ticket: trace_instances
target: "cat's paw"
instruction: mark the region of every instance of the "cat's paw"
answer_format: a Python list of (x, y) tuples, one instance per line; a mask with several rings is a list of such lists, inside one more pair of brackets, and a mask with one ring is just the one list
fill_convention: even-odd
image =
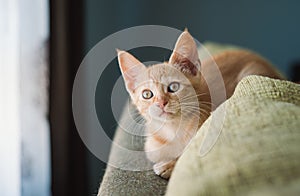
[(178, 159), (167, 162), (161, 162), (154, 164), (153, 169), (155, 173), (156, 174), (160, 176), (165, 179), (169, 179), (171, 175), (174, 168), (175, 164), (177, 160)]

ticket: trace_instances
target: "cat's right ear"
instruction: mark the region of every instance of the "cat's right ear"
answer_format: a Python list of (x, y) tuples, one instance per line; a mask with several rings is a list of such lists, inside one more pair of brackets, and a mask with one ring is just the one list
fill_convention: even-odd
[(134, 92), (135, 88), (136, 88), (138, 83), (137, 78), (139, 74), (146, 70), (146, 68), (143, 63), (142, 63), (134, 57), (134, 56), (127, 52), (122, 50), (116, 49), (117, 51), (118, 57), (118, 61), (125, 83), (127, 89), (130, 93)]
[(173, 51), (169, 60), (169, 64), (170, 63), (179, 68), (182, 72), (187, 73), (194, 75), (196, 75), (199, 69), (201, 64), (198, 56), (198, 52), (196, 43), (190, 33), (189, 33), (187, 29), (185, 29), (185, 30), (178, 38)]

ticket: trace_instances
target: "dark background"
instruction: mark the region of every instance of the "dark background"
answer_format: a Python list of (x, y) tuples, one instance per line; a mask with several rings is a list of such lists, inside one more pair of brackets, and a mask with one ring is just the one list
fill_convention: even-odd
[[(80, 62), (90, 49), (105, 37), (122, 29), (138, 25), (164, 25), (183, 30), (186, 26), (193, 36), (201, 42), (209, 40), (221, 43), (228, 43), (251, 49), (259, 53), (268, 59), (290, 79), (295, 72), (290, 71), (300, 58), (300, 11), (300, 1), (294, 0), (286, 1), (282, 0), (274, 1), (268, 0), (264, 1), (258, 0), (247, 1), (243, 0), (214, 1), (210, 0), (181, 1), (177, 0), (169, 1), (142, 1), (138, 0), (126, 1), (116, 0), (104, 1), (89, 0), (85, 1), (81, 0), (76, 1), (68, 0), (50, 0), (50, 109), (50, 116), (52, 147), (52, 187), (53, 195), (91, 195), (96, 193), (106, 166), (88, 151), (80, 139), (73, 122), (71, 103), (71, 97), (73, 81)], [(97, 110), (101, 109), (106, 115), (99, 115), (108, 135), (113, 138), (115, 121), (110, 112), (110, 95), (113, 84), (120, 75), (115, 59), (100, 79), (102, 85), (98, 85), (96, 96), (96, 102)], [(150, 50), (146, 48), (140, 51), (134, 50), (133, 53), (143, 60), (149, 60), (153, 57), (163, 60), (168, 58), (168, 51)]]

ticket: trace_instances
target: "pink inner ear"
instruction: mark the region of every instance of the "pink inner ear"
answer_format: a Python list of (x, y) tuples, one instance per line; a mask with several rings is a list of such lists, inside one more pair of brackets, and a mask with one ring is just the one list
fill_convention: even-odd
[(140, 74), (139, 68), (141, 67), (137, 66), (135, 67), (134, 67), (127, 69), (123, 75), (123, 77), (127, 86), (128, 87), (126, 88), (132, 92), (134, 91), (136, 87), (138, 82), (137, 79), (139, 72)]
[(198, 71), (198, 70), (197, 66), (192, 63), (188, 58), (184, 57), (181, 55), (177, 53), (175, 53), (174, 55), (173, 53), (172, 63), (175, 67), (181, 71), (181, 72), (186, 73), (193, 74), (191, 75), (196, 76)]
[(193, 75), (197, 74), (200, 63), (199, 59), (198, 54), (197, 46), (193, 38), (186, 29), (179, 37), (175, 45), (175, 47), (169, 62), (179, 69), (181, 71), (184, 73), (188, 73)]
[(145, 66), (131, 54), (125, 51), (117, 50), (118, 54), (118, 60), (119, 64), (123, 77), (125, 81), (126, 87), (129, 92), (133, 92), (137, 85), (137, 78), (139, 74), (146, 70)]

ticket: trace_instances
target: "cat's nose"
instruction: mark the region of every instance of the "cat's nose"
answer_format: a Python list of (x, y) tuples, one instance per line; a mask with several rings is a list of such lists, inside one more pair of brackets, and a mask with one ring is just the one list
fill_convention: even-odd
[(159, 100), (158, 102), (158, 106), (162, 109), (167, 105), (168, 101), (164, 100)]

